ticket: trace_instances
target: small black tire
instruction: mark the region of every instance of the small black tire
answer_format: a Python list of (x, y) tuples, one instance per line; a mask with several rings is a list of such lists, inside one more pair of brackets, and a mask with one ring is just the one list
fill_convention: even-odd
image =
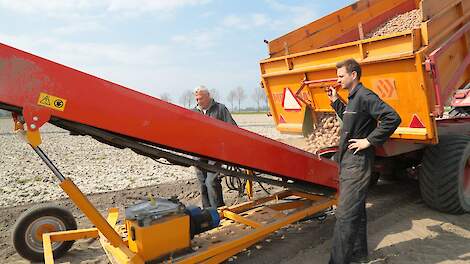
[(419, 184), (422, 197), (427, 205), (439, 211), (454, 214), (462, 214), (466, 212), (470, 212), (470, 189), (468, 181), (470, 170), (470, 137), (462, 135), (443, 135), (439, 137), (439, 144), (427, 147), (424, 153), (421, 172), (419, 179)]
[[(17, 220), (12, 230), (12, 243), (18, 254), (24, 258), (33, 262), (44, 262), (44, 251), (42, 245), (42, 233), (77, 229), (77, 224), (72, 214), (66, 209), (55, 205), (47, 204), (33, 206), (21, 214)], [(75, 241), (52, 242), (53, 254), (54, 258), (59, 258), (65, 254), (72, 246)]]

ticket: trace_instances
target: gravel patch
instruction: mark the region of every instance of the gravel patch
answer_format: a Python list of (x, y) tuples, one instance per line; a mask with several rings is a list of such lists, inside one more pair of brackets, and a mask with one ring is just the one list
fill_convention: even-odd
[[(162, 183), (193, 178), (193, 170), (189, 168), (164, 165), (156, 162), (149, 158), (137, 154), (128, 149), (121, 150), (98, 142), (89, 136), (70, 136), (66, 133), (43, 133), (43, 141), (48, 143), (40, 145), (44, 151), (66, 177), (70, 177), (80, 188), (86, 194), (133, 188)], [(57, 199), (65, 196), (62, 190), (57, 185), (57, 179), (28, 145), (20, 140), (14, 134), (0, 135), (1, 154), (0, 165), (2, 169), (0, 173), (0, 207)]]
[[(136, 188), (158, 184), (194, 179), (194, 169), (161, 164), (147, 157), (139, 155), (128, 149), (118, 149), (99, 142), (88, 136), (70, 136), (67, 131), (47, 123), (41, 129), (43, 140), (41, 147), (44, 151), (66, 177), (70, 177), (80, 188), (84, 193), (89, 194)], [(65, 195), (58, 185), (58, 181), (52, 173), (28, 145), (13, 132), (13, 123), (11, 119), (0, 119), (0, 181), (0, 207), (4, 207), (53, 200), (65, 197)], [(234, 116), (240, 127), (270, 138), (278, 139), (294, 137), (280, 134), (275, 128), (272, 118), (265, 115), (236, 115)]]

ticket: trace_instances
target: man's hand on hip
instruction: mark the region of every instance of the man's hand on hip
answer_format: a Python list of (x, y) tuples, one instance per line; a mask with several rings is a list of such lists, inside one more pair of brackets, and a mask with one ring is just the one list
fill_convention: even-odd
[(354, 150), (355, 148), (354, 154), (355, 154), (359, 151), (363, 150), (371, 146), (371, 143), (366, 139), (368, 138), (365, 138), (361, 139), (350, 139), (349, 142), (350, 143), (348, 147), (349, 150)]

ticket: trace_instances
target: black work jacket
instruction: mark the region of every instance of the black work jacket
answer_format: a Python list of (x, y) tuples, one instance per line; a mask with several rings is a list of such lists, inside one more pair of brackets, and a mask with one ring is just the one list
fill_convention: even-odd
[[(372, 91), (366, 88), (360, 83), (349, 93), (347, 105), (338, 99), (331, 104), (343, 123), (341, 130), (339, 148), (339, 154), (337, 158), (341, 165), (347, 165), (353, 163), (361, 158), (373, 158), (375, 154), (375, 147), (382, 145), (394, 132), (401, 122), (401, 119), (395, 110), (382, 100)], [(366, 137), (372, 146), (364, 150), (360, 151), (354, 155), (354, 150), (348, 150), (349, 139), (362, 139)]]
[[(229, 111), (225, 105), (217, 102), (213, 99), (212, 100), (205, 114), (206, 115), (219, 120), (236, 125), (237, 125)], [(199, 112), (204, 114), (202, 110), (197, 106), (192, 110), (198, 112)]]

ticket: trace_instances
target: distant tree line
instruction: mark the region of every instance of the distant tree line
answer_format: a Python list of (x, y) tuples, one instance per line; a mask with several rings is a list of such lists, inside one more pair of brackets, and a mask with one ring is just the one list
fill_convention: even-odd
[(172, 99), (169, 93), (163, 93), (159, 96), (158, 97), (159, 99), (170, 103), (172, 102)]
[[(232, 112), (241, 111), (266, 111), (268, 106), (267, 105), (267, 99), (266, 95), (264, 91), (261, 87), (256, 87), (252, 89), (248, 95), (243, 87), (237, 86), (229, 91), (225, 98), (228, 106)], [(190, 90), (186, 90), (180, 95), (179, 99), (179, 103), (186, 108), (190, 108), (194, 107), (196, 103), (193, 92)], [(219, 91), (215, 89), (211, 89), (210, 91), (211, 97), (220, 103), (221, 99)], [(246, 99), (250, 99), (250, 101), (255, 103), (255, 107), (247, 107), (243, 109), (241, 105)]]

